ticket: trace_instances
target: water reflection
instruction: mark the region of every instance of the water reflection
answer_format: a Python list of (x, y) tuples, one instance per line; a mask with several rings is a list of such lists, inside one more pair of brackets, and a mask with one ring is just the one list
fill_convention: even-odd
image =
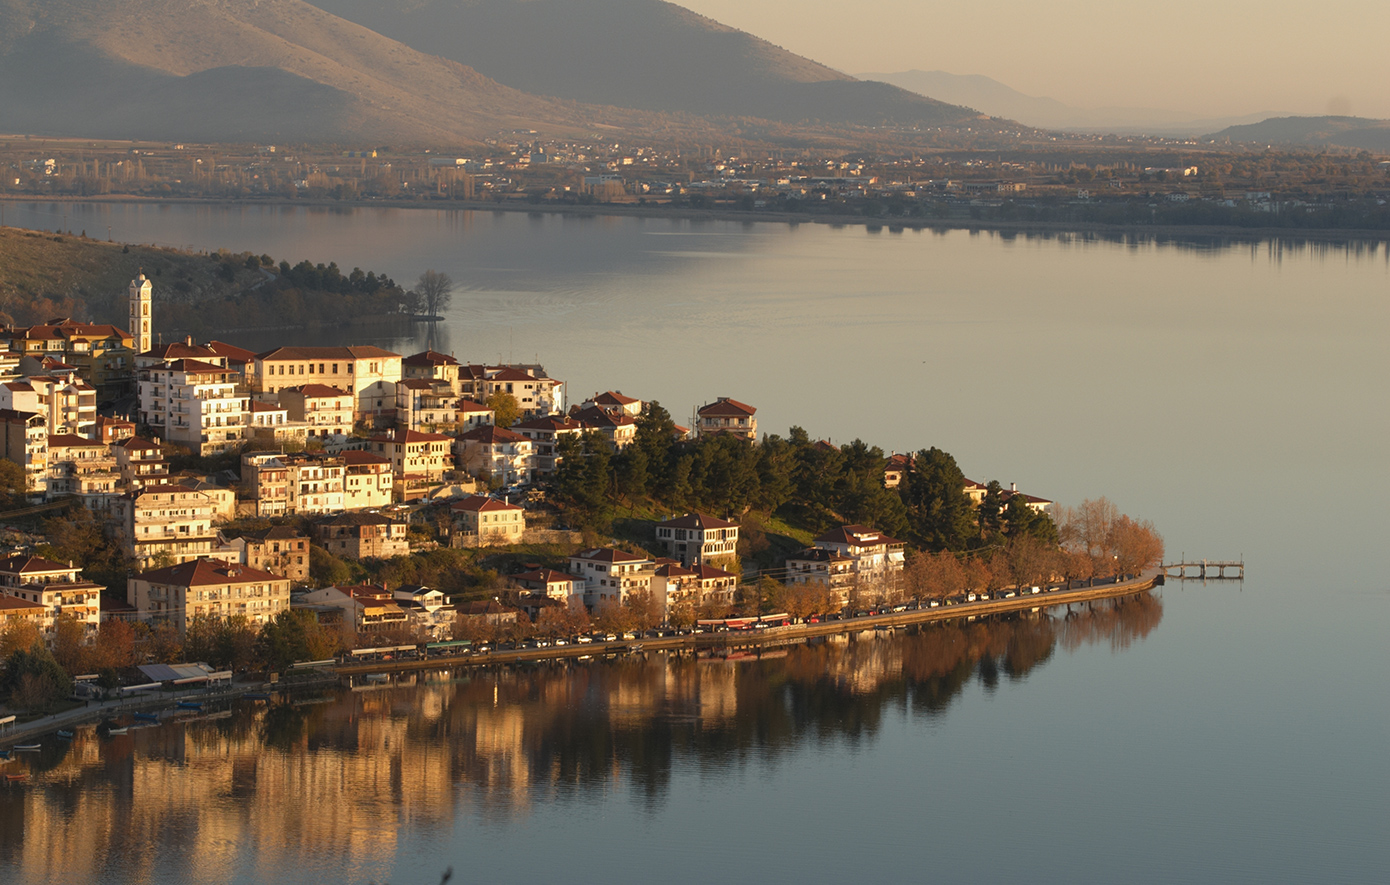
[(285, 870), (313, 867), (332, 881), (384, 878), (407, 856), (438, 856), (440, 870), (456, 861), (446, 835), (457, 818), (468, 815), (505, 822), (541, 804), (591, 801), (618, 788), (651, 807), (665, 803), (674, 770), (688, 766), (722, 779), (750, 757), (873, 743), (889, 713), (903, 710), (913, 720), (942, 716), (975, 678), (989, 688), (1025, 679), (1059, 652), (1106, 642), (1117, 653), (1155, 630), (1163, 614), (1161, 598), (1147, 593), (1121, 600), (986, 620), (929, 625), (894, 634), (870, 631), (810, 645), (728, 657), (666, 655), (427, 674), (390, 688), (341, 690), (266, 707), (243, 702), (207, 717), (142, 729), (103, 741), (88, 727), (71, 743), (7, 765), (4, 771), (29, 771), (31, 780), (0, 789), (0, 869), (6, 881), (213, 881), (278, 879)]

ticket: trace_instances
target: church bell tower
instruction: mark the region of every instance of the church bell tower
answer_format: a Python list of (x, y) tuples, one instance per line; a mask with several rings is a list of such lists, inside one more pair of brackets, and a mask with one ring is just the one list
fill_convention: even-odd
[(152, 284), (142, 272), (129, 286), (129, 309), (130, 313), (129, 330), (134, 339), (133, 345), (137, 355), (152, 350), (151, 318)]

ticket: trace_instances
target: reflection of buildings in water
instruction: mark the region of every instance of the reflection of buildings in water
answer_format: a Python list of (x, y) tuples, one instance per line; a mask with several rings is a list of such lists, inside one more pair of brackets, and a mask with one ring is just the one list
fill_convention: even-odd
[[(1055, 649), (1104, 642), (1119, 650), (1150, 634), (1162, 619), (1162, 600), (1145, 594), (1049, 615), (929, 625), (905, 634), (875, 634), (796, 647), (779, 659), (731, 663), (662, 656), (541, 669), (496, 671), (372, 692), (345, 692), (330, 702), (302, 708), (241, 709), (230, 719), (144, 729), (105, 742), (83, 729), (60, 762), (0, 801), (0, 857), (18, 882), (144, 880), (156, 875), (216, 883), (240, 874), (273, 881), (319, 857), (327, 866), (348, 865), (352, 878), (386, 880), (394, 865), (403, 830), (445, 832), (473, 794), (483, 800), (475, 810), (512, 814), (529, 807), (537, 787), (585, 786), (609, 789), (635, 771), (649, 784), (658, 783), (673, 761), (644, 743), (677, 740), (684, 754), (728, 753), (732, 745), (784, 734), (775, 747), (793, 747), (807, 734), (857, 727), (906, 691), (918, 693), (931, 710), (950, 702), (987, 657), (1001, 674), (1016, 678), (1047, 661)], [(787, 689), (803, 696), (795, 703), (780, 702)]]

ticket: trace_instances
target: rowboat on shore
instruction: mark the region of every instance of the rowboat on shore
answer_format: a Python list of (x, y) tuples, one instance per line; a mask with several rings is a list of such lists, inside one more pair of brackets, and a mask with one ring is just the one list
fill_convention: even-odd
[(111, 728), (106, 731), (107, 735), (123, 735), (128, 733), (129, 728), (125, 726), (117, 727)]
[(204, 704), (197, 702), (179, 701), (176, 705), (177, 709), (188, 710), (201, 710)]
[(244, 699), (255, 701), (267, 701), (271, 700), (271, 695), (267, 693), (257, 692), (249, 692), (242, 695)]
[(147, 722), (158, 722), (159, 718), (157, 714), (143, 713), (137, 713), (139, 712), (133, 714), (134, 719)]
[(17, 773), (9, 773), (5, 775), (5, 779), (10, 782), (22, 781), (28, 777), (28, 772), (19, 772)]
[(42, 748), (42, 744), (24, 744), (22, 745), (15, 745), (13, 749), (17, 752), (39, 752)]

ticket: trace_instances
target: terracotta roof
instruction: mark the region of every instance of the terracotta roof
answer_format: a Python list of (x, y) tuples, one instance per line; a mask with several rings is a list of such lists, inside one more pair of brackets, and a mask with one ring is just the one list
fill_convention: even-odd
[(539, 380), (525, 371), (508, 367), (502, 367), (495, 370), (488, 378), (488, 380), (495, 381), (535, 381)]
[(677, 563), (671, 562), (658, 566), (655, 572), (656, 576), (671, 578), (694, 577), (697, 573), (680, 565)]
[(282, 389), (297, 392), (306, 397), (351, 397), (349, 393), (332, 386), (312, 383)]
[(243, 537), (260, 541), (275, 540), (307, 540), (307, 536), (294, 527), (286, 526), (276, 526), (253, 532), (247, 532)]
[(215, 373), (227, 374), (233, 371), (227, 368), (195, 359), (177, 359), (165, 363), (165, 367), (173, 371), (179, 371), (196, 374)]
[(727, 416), (751, 416), (756, 412), (756, 408), (732, 399), (724, 397), (720, 397), (713, 403), (708, 404), (698, 409), (698, 414), (702, 416), (720, 417)]
[(0, 560), (0, 572), (16, 574), (62, 571), (75, 571), (72, 567), (38, 556), (19, 554), (13, 554)]
[(0, 610), (19, 611), (38, 615), (42, 613), (45, 608), (42, 604), (26, 600), (0, 593)]
[(228, 362), (247, 363), (252, 362), (255, 358), (255, 353), (240, 347), (224, 342), (214, 340), (207, 343), (206, 347), (219, 356), (226, 358)]
[(243, 565), (203, 557), (196, 560), (140, 574), (138, 578), (149, 582), (188, 587), (248, 583), (276, 582), (287, 581), (284, 577)]
[(846, 525), (829, 531), (814, 539), (815, 543), (837, 543), (858, 546), (868, 546), (902, 544), (903, 542), (885, 535), (875, 529), (860, 525)]
[(221, 356), (209, 348), (199, 345), (182, 342), (173, 342), (154, 347), (150, 350), (140, 354), (141, 357), (152, 357), (164, 361), (183, 358), (205, 359), (209, 357)]
[(531, 442), (524, 436), (504, 428), (500, 428), (493, 425), (483, 425), (460, 435), (457, 439), (478, 442), (489, 444), (500, 444), (522, 442)]
[(490, 412), (494, 410), (486, 406), (467, 399), (460, 399), (457, 404), (456, 408), (458, 412), (462, 413), (485, 412)]
[(340, 453), (339, 457), (341, 457), (345, 465), (350, 466), (377, 465), (387, 465), (391, 464), (391, 459), (359, 450), (347, 450)]
[(458, 361), (454, 357), (429, 350), (409, 356), (403, 359), (403, 365), (418, 366), (459, 365)]
[(641, 403), (640, 399), (629, 397), (615, 391), (608, 391), (594, 397), (593, 402), (600, 405), (606, 405), (623, 406)]
[(436, 382), (430, 379), (416, 378), (409, 378), (396, 382), (398, 389), (402, 387), (414, 390), (431, 390)]
[(378, 347), (367, 346), (327, 347), (312, 347), (290, 346), (278, 348), (256, 355), (256, 359), (261, 361), (276, 360), (346, 360), (399, 358), (400, 354), (394, 353)]
[(701, 580), (728, 579), (730, 578), (737, 579), (737, 575), (715, 567), (701, 564), (695, 567), (694, 571)]
[(523, 507), (501, 501), (489, 496), (479, 495), (475, 495), (451, 505), (451, 510), (465, 512), (523, 511)]
[(402, 521), (392, 519), (379, 513), (345, 512), (321, 521), (317, 525), (326, 526), (358, 526), (381, 525), (405, 525)]
[(105, 448), (107, 444), (98, 440), (94, 440), (73, 434), (53, 434), (48, 437), (48, 448), (60, 447)]
[(269, 404), (258, 401), (252, 400), (249, 405), (249, 411), (253, 413), (261, 413), (270, 412), (287, 411), (286, 407), (282, 406)]
[(4, 386), (9, 389), (16, 392), (33, 392), (34, 388), (31, 384), (25, 381), (17, 381), (15, 382), (7, 382)]
[(20, 411), (6, 408), (0, 408), (0, 421), (13, 422), (27, 422), (32, 419), (38, 418), (42, 422), (46, 423), (42, 416), (37, 413), (33, 412)]
[(133, 450), (156, 450), (160, 448), (157, 443), (138, 437), (131, 437), (111, 444), (117, 447)]
[(502, 605), (493, 599), (484, 601), (475, 601), (457, 605), (455, 609), (456, 613), (468, 616), (478, 616), (490, 614), (498, 614), (515, 613), (517, 609)]
[(658, 527), (664, 527), (694, 529), (738, 528), (738, 523), (723, 520), (697, 512), (686, 515), (659, 523)]
[(621, 412), (615, 414), (596, 406), (592, 406), (573, 413), (572, 417), (584, 422), (591, 424), (600, 429), (605, 427), (612, 428), (623, 426), (631, 426), (637, 424), (636, 419), (631, 416)]

